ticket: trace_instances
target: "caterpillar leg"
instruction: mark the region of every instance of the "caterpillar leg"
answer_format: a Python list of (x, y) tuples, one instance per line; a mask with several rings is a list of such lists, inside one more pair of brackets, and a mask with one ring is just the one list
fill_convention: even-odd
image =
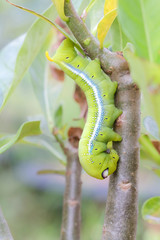
[(102, 142), (106, 142), (106, 143), (110, 141), (121, 141), (122, 139), (122, 138), (118, 133), (114, 132), (111, 128), (102, 126), (102, 127), (99, 132), (97, 136), (96, 137), (96, 141)]
[(115, 108), (114, 114), (113, 115), (115, 120), (121, 115), (123, 111), (121, 109)]

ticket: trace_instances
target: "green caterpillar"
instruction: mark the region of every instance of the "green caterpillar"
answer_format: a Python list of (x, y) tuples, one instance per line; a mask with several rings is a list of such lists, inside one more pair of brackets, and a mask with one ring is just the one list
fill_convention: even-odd
[(122, 111), (118, 109), (114, 106), (114, 95), (116, 91), (117, 87), (117, 82), (112, 82), (108, 76), (101, 70), (100, 63), (97, 59), (92, 61), (85, 57), (85, 58), (78, 55), (74, 47), (74, 45), (70, 40), (66, 39), (61, 44), (53, 58), (50, 58), (47, 51), (46, 55), (49, 60), (54, 62), (58, 64), (63, 71), (73, 79), (81, 88), (84, 92), (86, 96), (88, 105), (88, 114), (87, 121), (84, 128), (79, 144), (79, 156), (80, 162), (85, 171), (90, 175), (96, 178), (101, 179), (105, 178), (116, 170), (117, 164), (119, 157), (117, 153), (114, 149), (107, 149), (107, 143), (111, 141), (121, 141), (122, 137), (112, 130), (113, 125), (117, 117), (121, 115)]

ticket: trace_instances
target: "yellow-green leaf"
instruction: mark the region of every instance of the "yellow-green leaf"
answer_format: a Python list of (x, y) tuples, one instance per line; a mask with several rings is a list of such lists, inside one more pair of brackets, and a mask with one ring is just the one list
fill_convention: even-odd
[(68, 21), (68, 17), (65, 16), (64, 11), (64, 0), (52, 0), (52, 2), (53, 2), (60, 17), (63, 21)]
[(101, 49), (103, 47), (103, 43), (106, 36), (113, 22), (117, 15), (117, 10), (115, 9), (113, 10), (104, 16), (102, 19), (99, 23), (97, 29), (97, 36), (99, 40)]
[(104, 11), (104, 15), (105, 15), (111, 11), (115, 9), (116, 9), (118, 4), (117, 5), (117, 0), (105, 0)]

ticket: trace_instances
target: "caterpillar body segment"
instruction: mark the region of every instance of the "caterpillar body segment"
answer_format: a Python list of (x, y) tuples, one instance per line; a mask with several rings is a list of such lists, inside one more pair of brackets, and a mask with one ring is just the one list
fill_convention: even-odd
[[(116, 91), (117, 87), (117, 82), (112, 82), (110, 79), (101, 69), (99, 61), (97, 59), (92, 61), (87, 58), (84, 58), (78, 55), (74, 47), (74, 45), (70, 40), (66, 39), (62, 43), (61, 45), (52, 59), (52, 61), (58, 64), (63, 71), (73, 79), (81, 88), (84, 92), (86, 96), (88, 105), (88, 114), (87, 121), (84, 128), (79, 144), (79, 156), (80, 162), (85, 171), (90, 175), (96, 178), (101, 179), (105, 178), (116, 170), (117, 164), (119, 157), (117, 153), (114, 149), (107, 149), (107, 143), (111, 141), (120, 141), (122, 140), (121, 136), (114, 132), (112, 128), (115, 120), (121, 115), (122, 111), (116, 108), (114, 104), (114, 95)], [(50, 58), (47, 59), (51, 60)]]

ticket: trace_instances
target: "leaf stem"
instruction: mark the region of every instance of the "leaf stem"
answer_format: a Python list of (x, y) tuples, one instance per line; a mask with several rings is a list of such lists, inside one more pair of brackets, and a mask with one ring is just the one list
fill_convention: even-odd
[(40, 170), (36, 173), (41, 175), (42, 173), (42, 175), (45, 174), (52, 174), (65, 175), (65, 171), (63, 170), (58, 170), (50, 169), (46, 169), (44, 170)]
[(71, 39), (72, 42), (72, 40), (69, 34), (66, 33), (63, 29), (64, 28), (62, 28), (57, 24), (51, 21), (51, 20), (44, 16), (34, 11), (24, 7), (17, 5), (13, 3), (8, 0), (6, 0), (8, 3), (16, 7), (32, 14), (44, 20), (50, 24), (54, 27), (60, 32), (67, 38)]

